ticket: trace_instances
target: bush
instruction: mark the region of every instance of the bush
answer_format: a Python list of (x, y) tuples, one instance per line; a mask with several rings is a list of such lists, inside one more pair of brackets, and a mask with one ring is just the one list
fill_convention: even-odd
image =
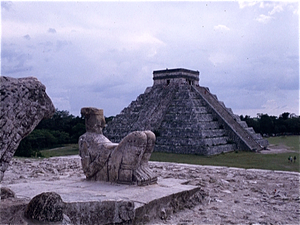
[(70, 138), (68, 133), (61, 131), (54, 131), (42, 129), (36, 129), (29, 135), (21, 141), (15, 154), (17, 156), (29, 157), (34, 156), (40, 156), (40, 150), (57, 146), (70, 142)]

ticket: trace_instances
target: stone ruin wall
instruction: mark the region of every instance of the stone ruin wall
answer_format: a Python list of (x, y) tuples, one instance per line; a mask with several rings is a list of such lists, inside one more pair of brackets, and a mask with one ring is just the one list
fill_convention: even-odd
[(180, 84), (199, 85), (199, 72), (197, 71), (193, 71), (185, 69), (179, 68), (181, 69), (170, 69), (155, 71), (153, 73), (153, 79), (154, 81), (153, 86), (158, 85), (174, 84), (175, 83)]
[(51, 100), (47, 95), (45, 91), (46, 87), (35, 78), (31, 77), (17, 79), (3, 76), (1, 76), (0, 81), (1, 102), (0, 111), (0, 181), (3, 179), (4, 173), (8, 166), (10, 161), (23, 138), (30, 134), (43, 118), (51, 117), (55, 111), (54, 107)]

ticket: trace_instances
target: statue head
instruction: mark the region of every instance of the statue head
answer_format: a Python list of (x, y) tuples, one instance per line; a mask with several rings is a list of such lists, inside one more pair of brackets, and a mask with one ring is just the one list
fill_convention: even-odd
[(102, 134), (102, 130), (105, 126), (105, 120), (103, 112), (103, 111), (104, 110), (91, 107), (86, 107), (81, 109), (81, 114), (85, 119), (85, 124), (87, 133), (88, 132), (98, 133)]

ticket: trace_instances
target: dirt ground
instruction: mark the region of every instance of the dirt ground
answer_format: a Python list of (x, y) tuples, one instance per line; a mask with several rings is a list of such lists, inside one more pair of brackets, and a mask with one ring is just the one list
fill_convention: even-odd
[(265, 150), (260, 151), (260, 153), (265, 154), (276, 154), (280, 153), (295, 152), (291, 150), (290, 149), (290, 148), (282, 144), (278, 145), (269, 144), (268, 148)]
[[(149, 162), (151, 168), (162, 178), (169, 178), (169, 177), (188, 180), (188, 184), (200, 186), (203, 191), (206, 195), (204, 203), (175, 213), (166, 219), (161, 219), (153, 220), (148, 224), (300, 224), (300, 216), (299, 173), (250, 169), (244, 169), (221, 167), (191, 165), (171, 163)], [(79, 156), (71, 156), (69, 157), (59, 157), (39, 160), (33, 159), (14, 159), (10, 162), (10, 166), (5, 173), (4, 179), (1, 184), (3, 186), (14, 183), (26, 182), (30, 183), (33, 180), (51, 180), (64, 179), (68, 177), (75, 176), (82, 177), (83, 173), (81, 167)]]

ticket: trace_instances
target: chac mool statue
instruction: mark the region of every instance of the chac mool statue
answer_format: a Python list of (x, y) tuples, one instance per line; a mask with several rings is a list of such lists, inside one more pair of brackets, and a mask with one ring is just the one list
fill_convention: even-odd
[(81, 113), (85, 118), (86, 133), (79, 137), (79, 152), (84, 173), (86, 176), (87, 180), (116, 182), (118, 183), (144, 185), (153, 184), (157, 182), (157, 177), (151, 170), (148, 165), (148, 161), (153, 151), (156, 139), (154, 133), (150, 131), (136, 131), (129, 134), (118, 143), (113, 143), (103, 135), (102, 130), (105, 126), (105, 120), (102, 109), (88, 107), (81, 109)]

